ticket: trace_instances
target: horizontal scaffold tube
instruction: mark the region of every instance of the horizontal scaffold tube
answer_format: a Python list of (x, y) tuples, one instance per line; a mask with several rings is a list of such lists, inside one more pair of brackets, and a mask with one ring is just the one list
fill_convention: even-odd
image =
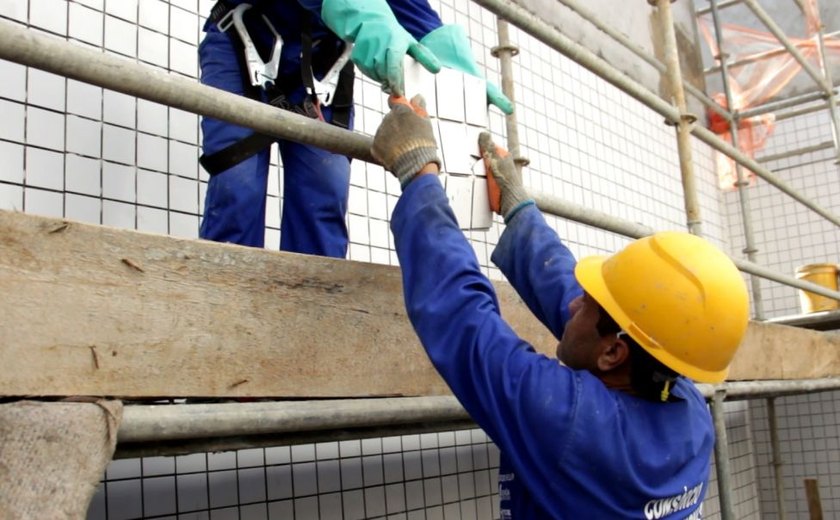
[(300, 401), (285, 401), (240, 403), (133, 405), (125, 407), (122, 423), (118, 432), (118, 443), (183, 440), (187, 439), (309, 432), (407, 424), (469, 420), (469, 416), (454, 397), (448, 396), (435, 397)]
[(370, 153), (371, 137), (342, 129), (301, 115), (201, 84), (188, 78), (168, 73), (122, 58), (79, 46), (57, 38), (43, 35), (7, 21), (0, 21), (0, 58), (19, 63), (137, 97), (250, 128), (275, 137), (307, 143), (330, 151), (370, 162), (376, 162)]
[[(309, 144), (369, 162), (376, 162), (370, 154), (371, 136), (348, 131), (201, 84), (187, 78), (162, 72), (151, 67), (85, 48), (54, 37), (46, 36), (5, 21), (0, 21), (0, 59), (5, 59), (152, 101), (248, 127), (264, 133)], [(546, 194), (532, 193), (541, 210), (552, 214), (635, 238), (652, 234), (652, 229), (567, 202)], [(742, 270), (774, 280), (784, 284), (803, 289), (831, 298), (840, 299), (840, 292), (831, 291), (819, 285), (774, 273), (749, 263), (735, 261)], [(677, 117), (676, 109), (614, 69), (607, 67), (602, 76), (612, 83), (630, 81), (630, 88), (643, 97), (652, 97), (655, 110)], [(475, 0), (478, 4), (491, 6), (521, 23), (523, 17), (534, 17), (521, 8), (500, 4), (495, 0)], [(585, 57), (580, 62), (585, 66), (592, 66), (590, 59), (599, 59), (581, 47), (554, 31), (549, 33), (565, 45), (575, 45)], [(705, 128), (695, 126), (693, 132), (703, 140), (725, 144)], [(730, 146), (724, 145), (747, 162), (746, 166), (758, 173), (762, 167)], [(819, 209), (826, 218), (840, 225), (840, 220)], [(548, 43), (562, 52), (563, 45)]]
[[(435, 424), (450, 425), (454, 423), (465, 424), (471, 418), (453, 396), (433, 396), (427, 397), (384, 398), (303, 401), (284, 401), (241, 403), (173, 404), (149, 405), (130, 404), (125, 406), (123, 419), (118, 432), (118, 444), (128, 444), (284, 434), (316, 434), (320, 432), (418, 424), (424, 424), (426, 429)], [(737, 381), (717, 385), (697, 384), (698, 389), (708, 400), (714, 396), (716, 390), (723, 390), (726, 400), (741, 400), (824, 391), (840, 390), (840, 377), (809, 380)]]
[[(476, 3), (505, 19), (525, 32), (586, 68), (674, 123), (680, 120), (679, 110), (584, 47), (561, 33), (542, 19), (510, 0), (472, 0)], [(702, 126), (694, 125), (691, 133), (713, 148), (732, 158), (781, 191), (834, 224), (840, 227), (840, 218), (830, 213), (802, 195), (757, 162), (721, 139), (712, 132)]]

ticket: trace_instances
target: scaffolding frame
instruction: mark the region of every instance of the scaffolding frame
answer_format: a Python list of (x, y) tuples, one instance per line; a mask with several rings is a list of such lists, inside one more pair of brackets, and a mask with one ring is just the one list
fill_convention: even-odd
[[(681, 78), (670, 0), (648, 0), (660, 14), (660, 26), (665, 42), (665, 64), (648, 54), (621, 33), (605, 25), (576, 0), (558, 0), (659, 71), (667, 75), (676, 104), (669, 104), (512, 0), (472, 0), (498, 17), (499, 46), (492, 53), (501, 60), (502, 88), (513, 102), (512, 59), (519, 50), (509, 42), (509, 23), (571, 59), (663, 116), (676, 129), (688, 230), (702, 236), (702, 226), (693, 171), (690, 134), (737, 162), (739, 200), (744, 224), (747, 260), (733, 259), (738, 267), (751, 275), (755, 319), (764, 320), (758, 278), (764, 278), (840, 301), (840, 293), (756, 265), (748, 195), (744, 189), (743, 168), (748, 168), (771, 185), (839, 227), (840, 219), (791, 188), (759, 163), (738, 149), (737, 132), (739, 119), (823, 99), (832, 116), (833, 145), (840, 163), (840, 123), (836, 101), (837, 91), (825, 62), (824, 29), (818, 33), (822, 71), (813, 68), (755, 0), (715, 0), (695, 14), (712, 13), (719, 46), (722, 50), (719, 10), (744, 2), (792, 54), (822, 91), (772, 103), (739, 113), (727, 110)], [(187, 452), (223, 446), (230, 449), (281, 441), (289, 443), (474, 427), (472, 421), (454, 398), (412, 398), (344, 400), (338, 401), (213, 404), (197, 405), (135, 405), (128, 407), (118, 435), (118, 456)], [(216, 118), (285, 139), (303, 142), (369, 162), (376, 162), (370, 154), (371, 137), (350, 132), (148, 67), (81, 47), (0, 21), (0, 58), (8, 60), (205, 116)], [(840, 377), (816, 380), (748, 382), (698, 386), (711, 405), (717, 437), (715, 450), (722, 518), (734, 518), (728, 484), (730, 473), (723, 404), (727, 400), (767, 398), (779, 515), (784, 518), (782, 468), (775, 416), (775, 399), (780, 396), (839, 390)], [(651, 235), (655, 230), (542, 193), (531, 192), (541, 210), (554, 215), (633, 238)], [(696, 123), (696, 116), (687, 112), (685, 91), (730, 122), (734, 142), (729, 144)], [(521, 156), (515, 116), (507, 116), (508, 145), (520, 168), (528, 162)], [(723, 53), (718, 58), (728, 106), (732, 106), (728, 77), (728, 65)], [(340, 404), (341, 415), (332, 415), (331, 422), (317, 420), (323, 410)], [(213, 444), (206, 441), (213, 438), (222, 438)], [(254, 422), (257, 416), (269, 422)]]

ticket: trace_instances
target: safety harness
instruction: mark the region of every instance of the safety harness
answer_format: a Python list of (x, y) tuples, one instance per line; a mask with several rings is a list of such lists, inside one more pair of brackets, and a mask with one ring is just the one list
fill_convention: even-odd
[[(301, 80), (307, 95), (301, 104), (291, 104), (287, 98), (292, 88), (290, 79), (277, 76), (279, 56), (274, 56), (279, 50), (277, 43), (266, 53), (248, 35), (248, 28), (256, 23), (255, 17), (259, 15), (274, 35), (275, 39), (281, 42), (280, 37), (267, 17), (248, 4), (232, 5), (230, 1), (220, 0), (214, 6), (208, 19), (208, 24), (216, 24), (230, 34), (230, 40), (234, 46), (243, 76), (244, 95), (259, 102), (263, 100), (263, 92), (270, 105), (324, 121), (321, 109), (323, 103), (332, 106), (332, 116), (330, 124), (344, 128), (349, 127), (353, 104), (354, 66), (347, 58), (350, 50), (346, 48), (333, 67), (341, 67), (334, 71), (338, 78), (333, 90), (322, 103), (319, 95), (320, 82), (315, 79), (313, 64), (313, 50), (316, 43), (312, 40), (312, 16), (304, 16), (301, 31)], [(200, 163), (211, 176), (223, 172), (265, 149), (277, 140), (273, 136), (254, 132), (244, 138), (211, 154), (203, 154), (199, 159)], [(270, 55), (269, 61), (278, 63), (259, 63), (274, 71), (266, 74), (262, 71), (254, 71), (254, 53), (258, 53), (257, 62), (264, 55)], [(228, 30), (232, 25), (237, 30)]]

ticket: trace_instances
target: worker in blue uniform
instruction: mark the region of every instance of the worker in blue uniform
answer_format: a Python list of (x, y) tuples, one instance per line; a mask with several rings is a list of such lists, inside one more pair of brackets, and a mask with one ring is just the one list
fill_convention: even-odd
[[(401, 94), (403, 78), (402, 65), (406, 53), (435, 74), (442, 65), (475, 75), (480, 75), (464, 30), (458, 25), (444, 25), (426, 0), (252, 0), (247, 4), (240, 0), (218, 1), (204, 27), (206, 34), (198, 49), (202, 83), (313, 117), (352, 130), (353, 116), (353, 64), (392, 94)], [(203, 151), (201, 162), (210, 175), (200, 236), (206, 239), (259, 247), (264, 246), (265, 206), (271, 138), (216, 119), (202, 119)], [(284, 175), (280, 249), (290, 251), (344, 258), (349, 241), (345, 221), (349, 185), (349, 158), (311, 146), (278, 140)], [(342, 70), (329, 105), (314, 94), (314, 82), (321, 81), (339, 58), (348, 42), (353, 43), (351, 62)], [(244, 57), (252, 42), (263, 63), (270, 63), (276, 49), (280, 51), (276, 77), (264, 77), (252, 82), (253, 76), (265, 76), (265, 68), (253, 72)], [(513, 106), (495, 85), (489, 84), (488, 100), (510, 114)], [(251, 43), (238, 33), (233, 19), (239, 14)]]
[(687, 233), (663, 232), (637, 240), (612, 256), (575, 259), (528, 196), (511, 157), (485, 133), (478, 143), (489, 175), (491, 206), (507, 224), (491, 257), (535, 315), (559, 340), (555, 359), (536, 352), (501, 318), (496, 295), (459, 227), (438, 178), (440, 162), (432, 130), (419, 97), (408, 104), (395, 104), (374, 138), (372, 152), (399, 180), (404, 189), (390, 222), (402, 271), (407, 314), (432, 362), (466, 410), (500, 448), (499, 488), (501, 519), (700, 519), (707, 486), (714, 439), (713, 425), (703, 397), (689, 379), (713, 383), (722, 381), (749, 322), (746, 286), (731, 260), (707, 241)]

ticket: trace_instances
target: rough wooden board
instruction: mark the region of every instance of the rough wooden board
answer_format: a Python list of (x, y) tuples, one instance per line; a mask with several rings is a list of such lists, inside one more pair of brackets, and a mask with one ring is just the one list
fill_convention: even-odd
[[(167, 237), (0, 211), (0, 395), (92, 395), (129, 397), (182, 396), (346, 397), (447, 394), (448, 390), (427, 359), (404, 313), (399, 268)], [(840, 375), (840, 337), (779, 325), (753, 323), (733, 366), (730, 380), (815, 378)], [(536, 321), (508, 284), (496, 283), (504, 316), (521, 335), (545, 353), (553, 353), (556, 340)]]
[(729, 380), (815, 379), (840, 375), (840, 334), (832, 332), (822, 332), (776, 324), (752, 322), (748, 329), (747, 334), (738, 350), (729, 375)]
[[(0, 211), (0, 395), (110, 395), (134, 397), (165, 396), (263, 396), (312, 397), (446, 394), (448, 389), (428, 361), (405, 315), (399, 269), (395, 267), (261, 250), (211, 242), (180, 239)], [(524, 337), (552, 353), (555, 342), (506, 284), (499, 284), (500, 301), (506, 317)]]

